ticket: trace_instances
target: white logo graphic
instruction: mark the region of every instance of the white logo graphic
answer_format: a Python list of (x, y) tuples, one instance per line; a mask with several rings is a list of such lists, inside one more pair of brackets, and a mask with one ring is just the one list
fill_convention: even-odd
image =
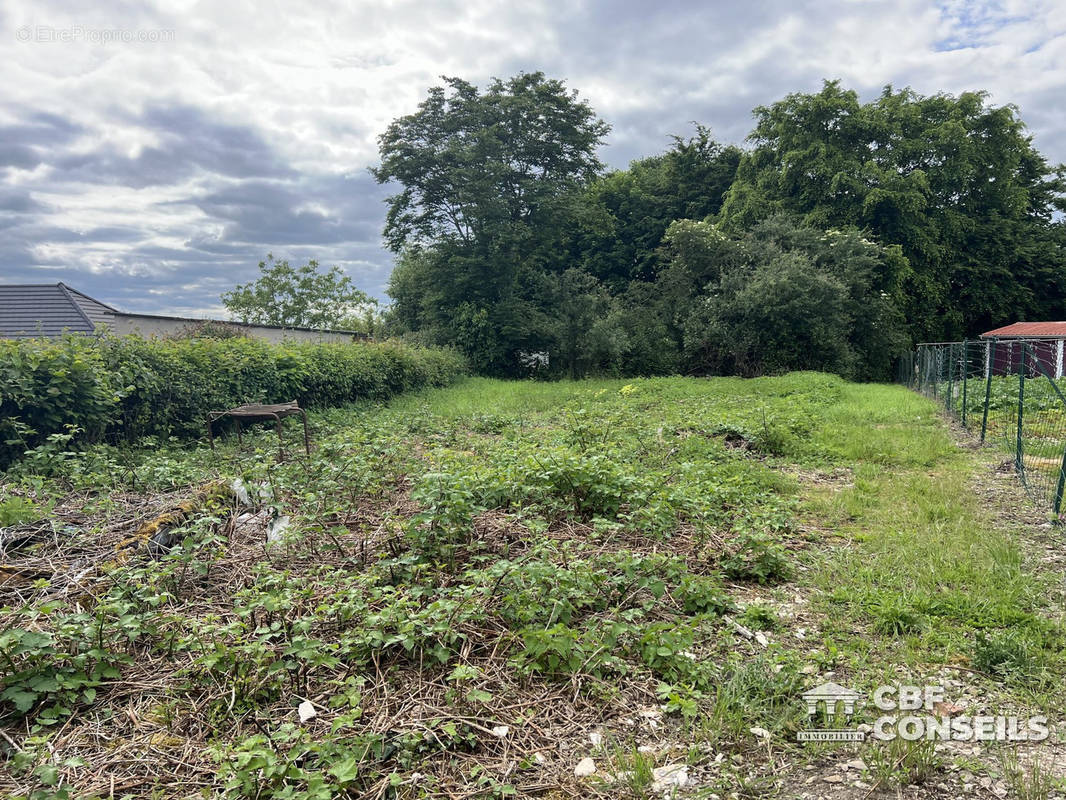
[[(818, 716), (819, 706), (823, 706), (826, 719), (832, 719), (842, 712), (849, 719), (855, 712), (856, 705), (861, 701), (861, 696), (858, 692), (828, 681), (804, 693), (801, 698), (806, 702), (808, 716), (812, 718)], [(849, 729), (822, 728), (797, 732), (797, 740), (802, 741), (861, 741), (865, 738), (862, 731)]]
[[(1049, 736), (1047, 717), (1042, 715), (1024, 717), (1014, 714), (968, 716), (959, 714), (963, 709), (945, 701), (943, 686), (884, 685), (877, 688), (872, 696), (873, 704), (882, 713), (871, 726), (863, 726), (873, 738), (883, 741), (899, 738), (909, 741), (925, 739), (931, 741), (1042, 741)], [(822, 711), (826, 720), (836, 719), (841, 714), (849, 720), (863, 703), (860, 693), (829, 681), (802, 694), (809, 716), (813, 721)], [(862, 741), (867, 736), (862, 729), (856, 728), (814, 728), (797, 732), (798, 741)]]

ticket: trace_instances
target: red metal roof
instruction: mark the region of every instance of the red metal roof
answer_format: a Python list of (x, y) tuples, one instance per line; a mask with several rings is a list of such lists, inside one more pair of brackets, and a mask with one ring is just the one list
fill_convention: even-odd
[(1066, 338), (1066, 322), (1061, 321), (1055, 322), (1019, 322), (982, 333), (980, 338), (1007, 338), (1011, 337), (1028, 338)]

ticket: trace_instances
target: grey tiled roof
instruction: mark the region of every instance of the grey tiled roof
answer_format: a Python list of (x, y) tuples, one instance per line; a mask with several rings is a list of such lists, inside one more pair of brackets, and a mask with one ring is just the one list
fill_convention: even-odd
[(65, 331), (78, 332), (92, 332), (96, 325), (106, 323), (115, 310), (61, 283), (40, 285), (0, 285), (0, 338), (19, 338), (41, 336), (58, 336)]

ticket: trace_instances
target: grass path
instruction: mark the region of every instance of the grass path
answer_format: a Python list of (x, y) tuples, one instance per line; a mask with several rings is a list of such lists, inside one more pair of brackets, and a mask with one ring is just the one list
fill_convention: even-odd
[[(1066, 777), (1066, 763), (1058, 721), (1066, 694), (1061, 617), (1064, 606), (1059, 538), (1042, 513), (1032, 509), (1013, 476), (1000, 469), (995, 454), (975, 447), (966, 435), (953, 433), (928, 401), (894, 387), (848, 386), (824, 422), (819, 436), (854, 464), (845, 482), (808, 483), (803, 507), (825, 536), (825, 546), (814, 553), (805, 583), (816, 590), (814, 603), (822, 622), (820, 656), (834, 678), (866, 693), (883, 684), (944, 685), (948, 703), (960, 714), (1043, 713), (1051, 719), (1053, 736), (1040, 746), (957, 743), (882, 748), (830, 748), (818, 754), (821, 778), (844, 774), (846, 784), (828, 796), (863, 796), (873, 777), (888, 786), (910, 783), (917, 796), (1059, 796)], [(847, 756), (864, 753), (870, 769), (861, 775), (839, 769)]]

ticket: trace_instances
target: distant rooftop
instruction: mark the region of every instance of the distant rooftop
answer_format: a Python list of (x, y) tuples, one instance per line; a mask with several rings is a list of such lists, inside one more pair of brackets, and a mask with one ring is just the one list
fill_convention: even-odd
[(92, 334), (99, 325), (110, 326), (113, 330), (118, 326), (119, 332), (129, 332), (140, 324), (151, 323), (151, 329), (159, 333), (159, 324), (167, 325), (174, 330), (180, 330), (179, 324), (193, 326), (208, 322), (225, 324), (246, 331), (302, 332), (306, 334), (344, 336), (356, 338), (367, 338), (365, 333), (333, 329), (315, 329), (293, 326), (283, 326), (210, 319), (122, 312), (60, 282), (55, 284), (0, 284), (0, 339), (47, 337), (57, 337), (66, 332)]
[(44, 336), (60, 336), (64, 331), (92, 333), (98, 324), (106, 324), (116, 310), (60, 282), (55, 284), (0, 285), (0, 338), (20, 338)]
[(1060, 321), (1047, 321), (1043, 322), (1019, 322), (992, 330), (981, 334), (981, 338), (1066, 338), (1066, 322)]

